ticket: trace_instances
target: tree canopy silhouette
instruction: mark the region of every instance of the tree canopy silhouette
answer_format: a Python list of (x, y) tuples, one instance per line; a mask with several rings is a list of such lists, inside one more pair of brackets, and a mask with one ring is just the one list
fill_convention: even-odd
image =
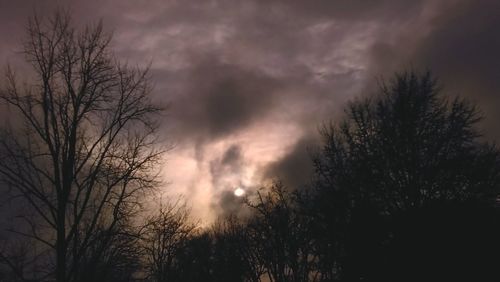
[(441, 96), (435, 80), (428, 74), (405, 73), (397, 75), (389, 84), (382, 83), (379, 96), (351, 103), (347, 108), (345, 120), (338, 125), (329, 124), (321, 131), (324, 141), (322, 151), (315, 159), (315, 166), (320, 180), (319, 184), (337, 191), (344, 190), (355, 191), (360, 200), (366, 199), (373, 202), (386, 212), (420, 206), (425, 202), (437, 200), (442, 201), (475, 199), (494, 200), (498, 191), (499, 176), (498, 161), (498, 152), (496, 147), (482, 142), (479, 138), (481, 136), (476, 127), (481, 117), (476, 107), (465, 100), (455, 99), (451, 100)]
[[(405, 218), (411, 221), (408, 213), (421, 214), (432, 205), (437, 214), (441, 206), (444, 212), (448, 205), (475, 202), (490, 208), (495, 205), (500, 183), (499, 151), (496, 146), (483, 142), (476, 126), (481, 119), (480, 111), (472, 104), (459, 98), (451, 99), (442, 96), (436, 82), (429, 73), (407, 72), (395, 75), (392, 81), (381, 83), (378, 95), (349, 103), (343, 122), (327, 124), (322, 130), (323, 146), (314, 158), (316, 174), (316, 194), (310, 204), (317, 228), (319, 257), (324, 267), (322, 271), (329, 280), (338, 277), (351, 279), (370, 276), (384, 268), (379, 264), (383, 260), (387, 246), (395, 235), (394, 224), (403, 224)], [(423, 223), (422, 228), (431, 228), (431, 222), (427, 226)], [(422, 238), (412, 237), (416, 242)], [(477, 215), (471, 209), (471, 216)]]
[(162, 152), (156, 145), (156, 117), (162, 109), (152, 103), (150, 97), (151, 88), (147, 70), (130, 68), (116, 61), (110, 48), (111, 37), (104, 32), (101, 24), (86, 27), (81, 30), (73, 28), (69, 15), (59, 12), (47, 21), (42, 21), (35, 17), (29, 21), (23, 52), (34, 71), (34, 80), (23, 85), (17, 82), (13, 71), (8, 71), (6, 77), (6, 87), (1, 90), (0, 98), (22, 122), (17, 128), (4, 128), (1, 135), (0, 174), (2, 181), (8, 185), (13, 193), (23, 199), (30, 209), (31, 215), (23, 215), (26, 228), (14, 232), (35, 240), (49, 250), (48, 261), (54, 260), (55, 269), (47, 274), (58, 282), (79, 280), (82, 272), (97, 271), (88, 267), (99, 264), (95, 261), (105, 257), (106, 251), (137, 209), (141, 193), (156, 186), (154, 166), (158, 162)]

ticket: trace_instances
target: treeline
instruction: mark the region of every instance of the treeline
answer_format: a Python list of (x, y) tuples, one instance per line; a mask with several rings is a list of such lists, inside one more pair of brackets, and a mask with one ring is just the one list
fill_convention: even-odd
[(212, 227), (201, 229), (189, 219), (189, 211), (181, 204), (164, 205), (146, 217), (141, 217), (142, 199), (154, 191), (158, 184), (155, 171), (163, 151), (157, 147), (156, 134), (159, 109), (148, 97), (151, 90), (148, 73), (116, 62), (109, 48), (110, 38), (98, 24), (80, 31), (73, 28), (68, 15), (58, 14), (46, 22), (33, 18), (28, 25), (24, 54), (33, 68), (36, 79), (32, 84), (18, 82), (14, 72), (9, 70), (0, 97), (20, 122), (2, 129), (0, 144), (0, 177), (5, 188), (4, 199), (23, 208), (13, 217), (8, 236), (3, 234), (0, 255), (2, 281), (270, 281), (449, 281), (453, 280), (496, 281), (499, 260), (500, 217), (497, 205), (500, 180), (500, 152), (495, 145), (485, 142), (477, 128), (481, 118), (479, 110), (466, 100), (445, 98), (431, 75), (412, 72), (398, 74), (380, 86), (375, 95), (348, 104), (343, 121), (327, 123), (321, 129), (322, 145), (310, 156), (315, 168), (310, 184), (305, 187), (286, 187), (277, 182), (247, 199), (246, 204), (251, 212), (247, 217), (231, 216), (219, 219)]

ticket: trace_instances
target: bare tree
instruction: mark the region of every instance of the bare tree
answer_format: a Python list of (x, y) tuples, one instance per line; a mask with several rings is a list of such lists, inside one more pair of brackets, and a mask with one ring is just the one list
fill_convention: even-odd
[(141, 235), (142, 244), (144, 249), (144, 256), (146, 260), (146, 271), (149, 277), (153, 281), (161, 282), (166, 281), (173, 281), (177, 265), (177, 256), (179, 252), (195, 234), (196, 225), (189, 220), (189, 212), (185, 204), (181, 204), (179, 200), (174, 203), (160, 206), (159, 211), (148, 218), (142, 230)]
[(80, 272), (77, 277), (81, 281), (104, 281), (115, 282), (136, 281), (135, 278), (142, 273), (142, 250), (140, 247), (141, 240), (139, 231), (140, 229), (130, 224), (125, 223), (123, 227), (117, 228), (111, 236), (104, 234), (109, 231), (102, 229), (96, 232), (96, 238), (110, 238), (107, 240), (100, 240), (91, 246), (87, 251), (85, 255), (80, 261)]
[(266, 270), (269, 280), (274, 282), (287, 281), (319, 281), (315, 270), (316, 258), (313, 251), (313, 243), (311, 239), (310, 228), (307, 217), (301, 213), (298, 207), (298, 193), (292, 193), (286, 190), (282, 183), (278, 182), (272, 185), (267, 193), (257, 193), (257, 198), (252, 201), (248, 200), (248, 205), (254, 209), (255, 213), (253, 218), (251, 218), (247, 228), (249, 233), (250, 238), (257, 249), (258, 262)]
[(260, 250), (256, 240), (253, 240), (254, 236), (253, 230), (248, 227), (248, 221), (235, 215), (231, 215), (216, 222), (212, 228), (212, 236), (214, 241), (213, 262), (213, 272), (216, 280), (227, 281), (235, 281), (260, 282), (266, 271), (264, 265), (260, 263)]
[[(21, 197), (37, 217), (23, 216), (26, 228), (14, 231), (19, 234), (34, 239), (52, 251), (55, 267), (54, 274), (57, 281), (77, 281), (81, 259), (89, 254), (88, 250), (98, 242), (102, 247), (111, 240), (125, 220), (137, 210), (142, 193), (155, 187), (157, 183), (155, 169), (163, 151), (157, 145), (155, 134), (157, 126), (156, 118), (162, 110), (150, 101), (151, 87), (147, 70), (131, 68), (116, 62), (110, 49), (111, 36), (105, 33), (101, 23), (78, 30), (73, 27), (69, 15), (58, 13), (47, 21), (42, 21), (35, 17), (29, 21), (24, 49), (25, 57), (33, 68), (35, 76), (33, 83), (18, 84), (15, 73), (9, 69), (6, 75), (6, 86), (1, 91), (0, 97), (23, 123), (17, 128), (4, 128), (0, 140), (0, 176), (14, 194)], [(93, 256), (100, 256), (105, 249), (93, 249)]]

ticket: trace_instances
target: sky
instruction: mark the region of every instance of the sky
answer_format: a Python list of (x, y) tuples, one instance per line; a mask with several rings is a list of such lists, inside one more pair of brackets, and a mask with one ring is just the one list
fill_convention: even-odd
[(116, 58), (134, 65), (151, 67), (151, 79), (155, 86), (152, 96), (156, 103), (168, 106), (159, 134), (165, 145), (173, 148), (166, 154), (162, 176), (164, 183), (161, 189), (170, 197), (185, 196), (195, 217), (209, 223), (221, 215), (241, 210), (242, 200), (233, 194), (238, 187), (251, 194), (264, 184), (280, 177), (286, 185), (295, 188), (307, 184), (312, 170), (309, 153), (318, 143), (318, 129), (324, 122), (339, 120), (348, 101), (377, 94), (377, 82), (405, 69), (430, 70), (439, 79), (445, 95), (460, 95), (478, 104), (486, 118), (480, 127), (488, 140), (499, 140), (500, 128), (497, 123), (500, 118), (500, 32), (500, 1), (474, 0), (247, 0), (151, 1), (125, 0), (18, 0), (14, 1), (0, 0), (0, 66), (11, 65), (23, 71), (22, 57), (19, 52), (28, 17), (36, 13), (45, 17), (60, 8), (69, 10), (76, 24), (81, 26), (102, 20), (106, 30), (113, 32), (112, 45)]

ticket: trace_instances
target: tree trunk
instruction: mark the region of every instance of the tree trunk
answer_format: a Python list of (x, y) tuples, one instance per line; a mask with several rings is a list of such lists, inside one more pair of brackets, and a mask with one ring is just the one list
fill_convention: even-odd
[(66, 208), (64, 203), (60, 203), (58, 211), (57, 228), (56, 251), (56, 282), (66, 282), (66, 243), (65, 220), (65, 208)]

